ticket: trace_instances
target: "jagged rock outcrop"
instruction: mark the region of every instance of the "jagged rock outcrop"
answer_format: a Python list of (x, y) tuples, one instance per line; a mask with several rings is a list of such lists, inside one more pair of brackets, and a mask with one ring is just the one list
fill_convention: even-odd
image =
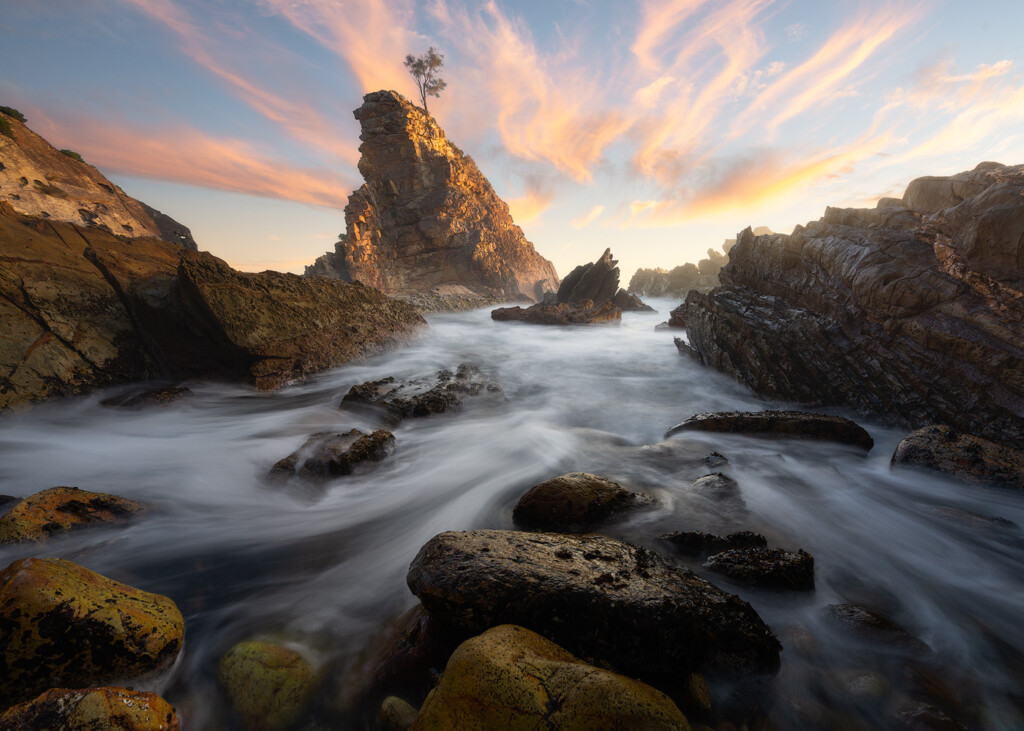
[[(644, 268), (637, 269), (631, 278), (627, 290), (631, 294), (650, 297), (685, 297), (690, 290), (707, 291), (719, 285), (718, 274), (728, 261), (728, 254), (736, 243), (736, 239), (726, 239), (721, 248), (724, 254), (709, 248), (707, 252), (708, 258), (699, 260), (697, 264), (689, 263), (674, 267), (671, 271), (661, 268), (648, 269)], [(752, 230), (755, 235), (769, 235), (773, 233), (768, 227), (760, 226)]]
[(345, 210), (347, 230), (335, 247), (305, 270), (307, 274), (359, 281), (388, 293), (403, 294), (427, 292), (437, 285), (458, 284), (484, 296), (525, 296), (536, 301), (559, 285), (553, 265), (538, 254), (511, 217), (509, 210), (471, 159), (447, 139), (435, 119), (394, 91), (379, 91), (364, 95), (364, 103), (354, 114), (361, 124), (359, 169), (366, 182), (351, 195)]
[(1011, 167), (985, 162), (972, 171), (947, 178), (922, 178), (911, 183), (901, 204), (871, 209), (827, 209), (823, 219), (795, 229), (792, 235), (754, 236), (749, 229), (742, 233), (721, 276), (721, 286), (707, 294), (691, 293), (686, 300), (684, 315), (691, 351), (707, 364), (738, 377), (761, 395), (819, 405), (845, 405), (913, 427), (940, 422), (1019, 449), (1024, 445), (1024, 164)]
[(0, 315), (6, 330), (0, 342), (0, 409), (51, 396), (73, 394), (139, 379), (158, 378), (211, 377), (245, 381), (266, 389), (398, 343), (425, 323), (412, 307), (362, 285), (269, 272), (244, 275), (215, 257), (152, 238), (126, 239), (96, 227), (89, 228), (15, 213), (7, 202), (0, 202)]
[(0, 112), (0, 116), (8, 123), (11, 136), (0, 134), (0, 201), (7, 201), (16, 212), (56, 221), (70, 222), (88, 228), (97, 228), (114, 234), (134, 238), (145, 237), (158, 238), (196, 251), (197, 246), (188, 228), (164, 214), (129, 196), (94, 167), (75, 156), (59, 151), (15, 117)]

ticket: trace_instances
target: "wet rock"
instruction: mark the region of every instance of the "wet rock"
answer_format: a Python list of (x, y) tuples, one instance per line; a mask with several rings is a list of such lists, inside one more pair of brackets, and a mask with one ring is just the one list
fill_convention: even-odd
[(735, 532), (724, 537), (714, 534), (695, 531), (685, 531), (683, 532), (674, 532), (661, 535), (660, 539), (669, 543), (680, 553), (691, 556), (716, 553), (733, 549), (764, 548), (768, 545), (764, 536), (750, 531)]
[(384, 731), (408, 731), (412, 726), (418, 714), (418, 710), (408, 702), (395, 696), (388, 696), (382, 703), (378, 716), (378, 723)]
[(464, 363), (459, 365), (454, 373), (449, 370), (441, 370), (432, 376), (402, 382), (390, 377), (354, 385), (342, 399), (342, 407), (369, 406), (380, 409), (397, 418), (420, 417), (460, 410), (469, 398), (484, 396), (493, 400), (504, 400), (504, 395), (500, 384), (491, 380), (475, 366)]
[(57, 688), (48, 690), (33, 700), (15, 706), (0, 715), (0, 727), (6, 731), (31, 731), (35, 730), (66, 731), (96, 731), (110, 729), (121, 731), (179, 731), (180, 723), (172, 706), (156, 694), (111, 687), (72, 689)]
[(536, 252), (476, 164), (450, 141), (432, 116), (394, 91), (379, 91), (366, 94), (355, 116), (361, 126), (358, 168), (366, 182), (351, 194), (345, 209), (346, 231), (334, 248), (305, 270), (307, 274), (360, 282), (390, 294), (428, 292), (436, 286), (462, 285), (483, 296), (526, 297), (536, 301), (559, 285), (554, 266)]
[(574, 303), (537, 304), (525, 309), (518, 306), (494, 309), (490, 314), (494, 321), (516, 321), (540, 325), (564, 325), (620, 323), (622, 310), (609, 301), (596, 306), (590, 299)]
[(709, 687), (705, 678), (700, 673), (692, 673), (686, 679), (684, 689), (679, 700), (686, 714), (698, 717), (706, 717), (710, 715), (713, 705)]
[(937, 507), (930, 510), (933, 514), (968, 529), (985, 533), (1004, 534), (1011, 534), (1019, 532), (1020, 526), (1012, 521), (996, 516), (991, 516), (951, 507)]
[(577, 304), (588, 300), (599, 305), (612, 300), (619, 288), (619, 270), (610, 250), (606, 249), (603, 255), (594, 262), (578, 266), (564, 278), (558, 290), (556, 300), (560, 303)]
[(729, 460), (723, 455), (717, 452), (713, 452), (705, 458), (705, 464), (711, 468), (715, 468), (729, 464)]
[(713, 473), (701, 477), (695, 480), (690, 484), (690, 488), (696, 493), (715, 500), (742, 500), (741, 491), (737, 482), (731, 478), (721, 473)]
[(948, 426), (932, 425), (915, 431), (900, 441), (893, 454), (891, 463), (894, 468), (913, 467), (939, 472), (968, 484), (1013, 487), (1024, 490), (1024, 451), (1003, 446), (982, 438), (961, 432)]
[(651, 312), (655, 312), (654, 308), (651, 307), (642, 301), (638, 296), (629, 293), (620, 288), (612, 299), (612, 303), (624, 311)]
[(887, 617), (863, 606), (852, 604), (833, 604), (825, 608), (823, 616), (830, 625), (859, 640), (873, 644), (886, 646), (915, 653), (924, 653), (930, 651), (927, 645), (903, 627)]
[(220, 660), (217, 677), (246, 728), (256, 731), (283, 731), (295, 725), (306, 714), (321, 678), (318, 670), (302, 653), (290, 646), (254, 640), (238, 643)]
[(825, 677), (832, 690), (848, 699), (860, 701), (868, 701), (878, 704), (891, 694), (891, 686), (884, 676), (870, 670), (846, 669), (830, 671)]
[(0, 494), (0, 507), (13, 503), (19, 502), (22, 499), (14, 496)]
[(777, 639), (748, 604), (650, 551), (599, 535), (578, 536), (494, 530), (442, 533), (430, 540), (413, 560), (406, 581), (428, 611), (472, 633), (500, 623), (515, 623), (540, 632), (585, 658), (600, 658), (622, 672), (644, 677), (700, 671), (735, 674), (776, 672), (779, 664)]
[(513, 520), (519, 527), (530, 530), (576, 533), (587, 532), (596, 525), (634, 506), (648, 501), (645, 496), (631, 492), (611, 480), (588, 473), (576, 472), (550, 479), (536, 485), (521, 497), (513, 511)]
[(709, 557), (703, 564), (704, 568), (728, 577), (734, 581), (747, 585), (778, 590), (809, 591), (814, 590), (814, 561), (811, 555), (801, 550), (795, 553), (779, 549), (757, 548), (727, 550)]
[(689, 293), (685, 309), (688, 340), (705, 364), (735, 376), (762, 396), (823, 406), (847, 406), (911, 427), (938, 422), (1024, 450), (1024, 358), (1020, 357), (1024, 333), (1024, 252), (1020, 245), (1024, 224), (1024, 167), (984, 163), (973, 170), (940, 180), (913, 181), (904, 196), (904, 206), (857, 210), (828, 208), (821, 220), (797, 227), (791, 235), (757, 236), (749, 229), (741, 233), (720, 276), (722, 285), (708, 293)]
[(343, 434), (324, 432), (314, 434), (295, 452), (277, 462), (271, 470), (271, 475), (278, 476), (298, 475), (309, 478), (327, 478), (351, 474), (361, 464), (381, 461), (394, 453), (395, 439), (391, 431), (379, 430), (367, 434), (355, 428)]
[(437, 687), (427, 698), (413, 726), (416, 731), (460, 729), (556, 729), (609, 728), (690, 730), (687, 720), (667, 696), (643, 683), (584, 663), (562, 648), (539, 635), (521, 627), (505, 624), (491, 629), (463, 643), (453, 654)]
[(685, 329), (686, 325), (685, 316), (685, 305), (679, 305), (670, 312), (670, 318), (667, 325), (671, 328), (676, 328)]
[(50, 537), (76, 529), (104, 524), (125, 522), (146, 512), (147, 508), (141, 503), (114, 495), (81, 490), (75, 487), (59, 486), (38, 492), (19, 502), (0, 518), (0, 544), (28, 541), (43, 541)]
[(167, 670), (172, 665), (183, 643), (184, 619), (170, 598), (145, 592), (102, 576), (67, 560), (30, 558), (16, 561), (0, 573), (0, 636), (5, 637), (0, 647), (0, 707), (29, 699), (52, 686), (79, 687), (133, 679)]
[(896, 716), (899, 727), (911, 731), (967, 731), (968, 727), (952, 718), (939, 708), (925, 704), (919, 704), (900, 711)]
[(767, 410), (758, 412), (723, 412), (698, 414), (671, 428), (666, 434), (666, 438), (684, 430), (750, 434), (761, 434), (810, 438), (849, 444), (870, 450), (875, 443), (865, 430), (854, 422), (842, 417), (793, 411), (778, 411)]
[(105, 399), (101, 403), (106, 406), (129, 408), (145, 408), (179, 403), (190, 399), (195, 395), (189, 388), (182, 386), (178, 387), (161, 387), (150, 389), (135, 393), (128, 393)]

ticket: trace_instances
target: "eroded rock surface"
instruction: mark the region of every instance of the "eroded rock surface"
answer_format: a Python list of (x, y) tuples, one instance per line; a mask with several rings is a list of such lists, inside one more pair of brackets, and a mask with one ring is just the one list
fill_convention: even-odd
[(512, 219), (507, 205), (497, 196), (472, 159), (451, 143), (433, 118), (394, 91), (377, 91), (364, 96), (364, 104), (354, 113), (361, 126), (359, 170), (366, 182), (350, 196), (345, 212), (347, 230), (334, 249), (305, 270), (307, 275), (335, 277), (348, 281), (359, 281), (388, 293), (428, 292), (437, 285), (462, 285), (483, 296), (524, 296), (535, 301), (558, 286), (558, 277), (551, 263), (539, 255)]
[(939, 472), (969, 484), (1014, 487), (1024, 490), (1024, 450), (1014, 449), (944, 426), (932, 425), (915, 431), (900, 441), (893, 454), (891, 462), (893, 467), (912, 467)]
[(461, 363), (454, 372), (446, 369), (437, 372), (431, 376), (404, 381), (398, 381), (393, 376), (352, 386), (342, 400), (342, 408), (363, 405), (382, 410), (396, 418), (420, 417), (460, 410), (468, 399), (482, 396), (497, 401), (504, 400), (504, 393), (499, 383), (491, 380), (473, 364)]
[(72, 487), (59, 486), (40, 491), (17, 503), (0, 517), (0, 544), (24, 541), (41, 541), (77, 528), (123, 522), (146, 512), (146, 505), (111, 494), (91, 492)]
[(629, 491), (617, 483), (594, 474), (578, 472), (563, 475), (545, 481), (534, 486), (520, 498), (513, 510), (513, 520), (520, 527), (533, 530), (573, 533), (582, 533), (626, 510), (647, 501), (645, 496)]
[(442, 533), (427, 542), (412, 563), (406, 581), (429, 612), (473, 633), (498, 624), (515, 623), (541, 633), (582, 657), (603, 659), (619, 671), (641, 677), (663, 674), (675, 675), (699, 669), (727, 673), (773, 673), (778, 669), (780, 644), (749, 605), (650, 551), (599, 535), (578, 536), (494, 530)]
[(779, 590), (809, 591), (814, 589), (814, 561), (811, 555), (801, 550), (795, 552), (762, 547), (725, 550), (710, 557), (703, 564), (704, 568), (746, 585)]
[(597, 306), (589, 299), (575, 304), (561, 303), (535, 305), (525, 308), (519, 306), (498, 308), (491, 312), (492, 319), (496, 321), (518, 321), (530, 324), (547, 325), (568, 325), (613, 323), (618, 324), (621, 319), (622, 310), (609, 301)]
[(666, 438), (681, 431), (697, 431), (803, 437), (851, 444), (870, 451), (874, 443), (868, 432), (852, 421), (842, 417), (820, 414), (814, 414), (792, 411), (778, 411), (766, 410), (758, 412), (721, 412), (697, 414), (671, 428), (666, 434)]
[(97, 731), (109, 729), (120, 731), (179, 731), (180, 723), (172, 706), (157, 694), (114, 687), (78, 689), (55, 688), (48, 690), (33, 700), (15, 706), (0, 715), (0, 729), (7, 731), (56, 730), (65, 731)]
[(395, 451), (395, 438), (390, 431), (380, 429), (369, 434), (353, 429), (343, 434), (324, 432), (311, 435), (301, 447), (289, 456), (278, 461), (271, 470), (272, 475), (281, 476), (296, 475), (309, 478), (327, 478), (351, 474), (360, 464), (382, 461)]
[(735, 532), (723, 537), (715, 534), (696, 531), (684, 531), (664, 534), (659, 537), (673, 546), (679, 553), (690, 556), (697, 556), (704, 554), (718, 553), (733, 549), (762, 548), (767, 547), (767, 542), (764, 536), (750, 531)]
[(704, 363), (733, 375), (764, 396), (819, 405), (845, 405), (912, 426), (939, 422), (1020, 449), (1024, 442), (1024, 167), (983, 163), (974, 170), (947, 179), (920, 179), (910, 184), (901, 205), (870, 209), (827, 209), (823, 219), (795, 229), (792, 235), (754, 236), (750, 230), (743, 232), (720, 276), (721, 286), (707, 294), (690, 293), (684, 314), (690, 345)]

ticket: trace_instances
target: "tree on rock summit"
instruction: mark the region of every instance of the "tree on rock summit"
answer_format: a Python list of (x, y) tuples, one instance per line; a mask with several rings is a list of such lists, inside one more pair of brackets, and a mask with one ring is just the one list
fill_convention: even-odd
[(441, 91), (445, 89), (448, 84), (436, 74), (443, 64), (444, 56), (438, 53), (434, 47), (430, 47), (426, 53), (418, 57), (407, 55), (404, 64), (414, 78), (421, 96), (424, 110), (429, 111), (427, 107), (427, 96), (439, 97)]

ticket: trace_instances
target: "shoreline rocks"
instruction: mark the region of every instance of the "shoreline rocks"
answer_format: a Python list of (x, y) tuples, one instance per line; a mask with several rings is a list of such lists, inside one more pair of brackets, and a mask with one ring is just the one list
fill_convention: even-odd
[(306, 713), (321, 680), (320, 672), (304, 655), (295, 648), (281, 644), (255, 640), (239, 642), (225, 654), (218, 665), (217, 680), (230, 699), (232, 706), (247, 728), (265, 731), (285, 731), (295, 725)]
[(549, 531), (568, 533), (582, 533), (628, 509), (648, 501), (646, 496), (631, 492), (611, 480), (590, 473), (576, 472), (559, 476), (535, 485), (520, 498), (513, 510), (512, 517), (516, 525), (527, 530)]
[(573, 304), (564, 303), (538, 304), (525, 309), (519, 306), (498, 308), (491, 312), (491, 319), (497, 321), (515, 321), (538, 325), (562, 325), (618, 324), (621, 319), (622, 311), (610, 301), (596, 306), (590, 299)]
[(145, 513), (149, 509), (143, 504), (111, 494), (90, 492), (74, 487), (59, 486), (47, 489), (33, 494), (16, 504), (0, 517), (0, 545), (24, 541), (39, 541), (77, 529), (114, 523), (122, 523)]
[(1024, 490), (1024, 450), (1014, 449), (997, 444), (989, 440), (967, 434), (946, 426), (932, 425), (913, 432), (900, 441), (893, 453), (891, 463), (893, 468), (915, 468), (940, 473), (970, 485), (1008, 487)]
[(380, 429), (368, 434), (356, 429), (343, 434), (324, 432), (312, 434), (299, 449), (275, 463), (270, 472), (272, 476), (283, 476), (296, 475), (307, 478), (328, 478), (352, 474), (357, 467), (365, 463), (383, 461), (395, 451), (395, 438), (390, 431)]
[(666, 438), (684, 431), (702, 431), (809, 438), (855, 445), (869, 452), (875, 442), (864, 429), (851, 420), (842, 417), (793, 411), (764, 410), (759, 412), (723, 412), (696, 414), (668, 430)]
[(462, 362), (454, 372), (444, 369), (429, 377), (414, 378), (408, 381), (398, 381), (393, 376), (352, 386), (342, 399), (341, 408), (370, 407), (377, 409), (397, 419), (420, 417), (461, 410), (469, 398), (486, 396), (493, 400), (504, 401), (504, 393), (499, 383), (492, 381), (474, 365)]
[(113, 687), (82, 689), (55, 688), (48, 690), (33, 700), (11, 707), (0, 715), (0, 728), (11, 731), (29, 731), (33, 729), (72, 731), (93, 731), (101, 729), (116, 729), (120, 731), (180, 731), (180, 722), (172, 706), (159, 696), (153, 693)]
[(803, 591), (814, 591), (814, 561), (811, 555), (801, 550), (794, 553), (780, 549), (771, 549), (764, 547), (751, 548), (729, 549), (711, 556), (702, 563), (704, 568), (727, 577), (736, 582), (750, 586), (778, 590)]

